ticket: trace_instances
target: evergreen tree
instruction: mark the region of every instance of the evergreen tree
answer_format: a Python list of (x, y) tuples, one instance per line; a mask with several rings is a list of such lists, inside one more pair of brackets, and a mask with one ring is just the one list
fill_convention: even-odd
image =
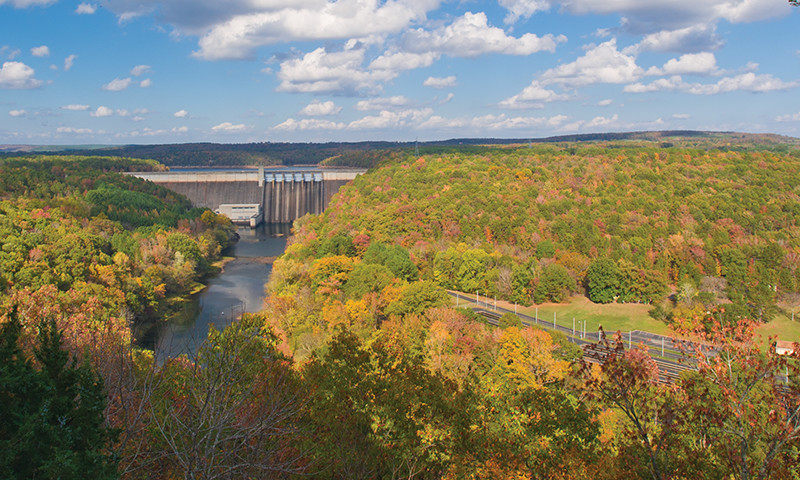
[(115, 465), (105, 452), (106, 443), (112, 439), (112, 433), (103, 425), (105, 402), (103, 383), (87, 364), (77, 365), (61, 347), (62, 337), (53, 320), (42, 323), (34, 356), (41, 366), (38, 370), (19, 347), (20, 323), (14, 310), (7, 321), (0, 329), (0, 408), (4, 413), (0, 418), (0, 478), (106, 479), (117, 477)]

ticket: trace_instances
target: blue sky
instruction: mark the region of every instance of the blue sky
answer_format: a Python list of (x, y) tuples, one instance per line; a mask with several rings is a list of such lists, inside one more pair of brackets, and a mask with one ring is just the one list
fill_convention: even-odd
[(0, 144), (135, 144), (195, 142), (431, 140), (465, 137), (532, 138), (556, 135), (616, 131), (686, 129), (776, 133), (800, 137), (800, 52), (797, 41), (800, 8), (790, 7), (786, 0), (500, 0), (496, 2), (421, 0), (112, 0), (93, 2), (54, 0), (0, 0)]

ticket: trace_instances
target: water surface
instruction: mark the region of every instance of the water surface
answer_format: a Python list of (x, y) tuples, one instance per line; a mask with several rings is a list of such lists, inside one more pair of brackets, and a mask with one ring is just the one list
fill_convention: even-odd
[(239, 226), (240, 240), (232, 247), (224, 252), (224, 256), (235, 257), (226, 264), (223, 271), (218, 275), (209, 279), (206, 288), (185, 304), (183, 310), (168, 322), (158, 323), (136, 337), (143, 347), (154, 349), (160, 358), (194, 353), (207, 336), (210, 324), (221, 330), (244, 312), (257, 312), (263, 308), (264, 286), (271, 271), (271, 260), (283, 253), (290, 230), (290, 224), (263, 224), (253, 229)]

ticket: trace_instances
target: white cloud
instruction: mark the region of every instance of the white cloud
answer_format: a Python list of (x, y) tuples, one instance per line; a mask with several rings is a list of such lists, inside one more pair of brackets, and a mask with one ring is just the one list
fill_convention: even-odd
[(281, 82), (277, 88), (278, 91), (294, 93), (333, 93), (349, 95), (374, 92), (378, 90), (380, 83), (395, 78), (397, 73), (385, 70), (368, 71), (362, 68), (365, 54), (364, 48), (353, 43), (349, 43), (343, 51), (328, 52), (322, 47), (306, 54), (302, 58), (290, 59), (281, 63), (277, 77)]
[(768, 74), (757, 75), (750, 72), (731, 77), (726, 77), (713, 84), (690, 83), (684, 82), (680, 76), (674, 76), (667, 79), (660, 79), (648, 84), (636, 83), (625, 86), (623, 90), (629, 93), (644, 93), (660, 91), (678, 91), (698, 95), (713, 95), (737, 91), (746, 91), (759, 93), (785, 90), (798, 86), (798, 82), (785, 82)]
[(358, 130), (382, 129), (389, 128), (416, 127), (425, 119), (431, 115), (433, 111), (429, 108), (424, 109), (411, 109), (396, 111), (383, 110), (377, 115), (372, 115), (350, 122), (347, 129)]
[(116, 77), (115, 79), (108, 83), (102, 86), (103, 89), (109, 91), (122, 91), (128, 88), (131, 82), (131, 78), (125, 78), (121, 79)]
[(665, 30), (646, 35), (639, 43), (624, 50), (625, 53), (638, 53), (644, 51), (697, 53), (703, 51), (716, 50), (722, 47), (723, 43), (716, 33), (716, 26), (712, 24), (700, 24), (674, 30)]
[(97, 8), (95, 4), (86, 3), (82, 3), (78, 5), (75, 11), (76, 14), (81, 14), (90, 15), (95, 13)]
[(318, 100), (314, 100), (303, 108), (299, 113), (306, 116), (317, 116), (336, 115), (340, 113), (342, 109), (341, 107), (337, 107), (333, 101), (328, 101), (322, 102)]
[(504, 114), (496, 115), (487, 115), (470, 118), (460, 118), (450, 119), (439, 116), (433, 116), (418, 126), (421, 129), (427, 130), (442, 129), (457, 129), (460, 131), (468, 130), (477, 132), (490, 131), (513, 130), (527, 130), (533, 128), (556, 128), (568, 119), (563, 115), (558, 115), (551, 117), (509, 117)]
[(613, 100), (611, 99), (605, 99), (598, 102), (597, 101), (597, 106), (599, 106), (603, 107), (611, 105), (613, 102)]
[(544, 72), (540, 77), (541, 83), (545, 85), (555, 83), (570, 87), (576, 87), (599, 83), (610, 83), (614, 84), (634, 82), (644, 74), (644, 70), (637, 66), (635, 57), (618, 51), (616, 47), (616, 39), (612, 39), (599, 45), (590, 47), (584, 55), (573, 62), (559, 66)]
[(499, 0), (499, 4), (509, 12), (505, 18), (505, 23), (510, 24), (514, 23), (520, 18), (528, 18), (537, 12), (549, 10), (550, 6), (550, 2), (547, 0)]
[(114, 112), (113, 110), (105, 106), (99, 106), (96, 110), (96, 111), (90, 114), (91, 116), (96, 117), (106, 117), (111, 116), (115, 113)]
[(280, 124), (273, 127), (273, 130), (288, 131), (295, 131), (299, 130), (303, 131), (312, 130), (341, 130), (347, 127), (344, 123), (334, 122), (329, 120), (313, 118), (297, 120), (290, 118)]
[(431, 65), (440, 58), (441, 54), (434, 52), (429, 52), (417, 53), (397, 51), (388, 51), (377, 58), (370, 63), (369, 68), (378, 70), (401, 71), (427, 67)]
[(233, 124), (229, 122), (223, 122), (211, 128), (211, 130), (215, 132), (228, 133), (236, 133), (244, 131), (250, 128), (244, 124)]
[[(8, 2), (16, 8), (25, 8), (33, 6), (44, 6), (49, 5), (56, 2), (58, 0), (9, 0)], [(7, 1), (5, 0), (0, 0), (0, 6)]]
[(35, 73), (34, 69), (21, 62), (10, 61), (4, 62), (0, 70), (0, 89), (30, 89), (40, 87), (42, 82), (34, 77)]
[(65, 71), (69, 71), (72, 67), (74, 63), (75, 59), (77, 59), (77, 55), (72, 54), (68, 56), (67, 56), (64, 61), (64, 69)]
[(179, 118), (183, 118), (188, 116), (188, 112), (187, 111), (182, 109), (183, 110), (176, 111), (173, 115), (174, 117)]
[[(340, 0), (336, 1), (304, 0), (296, 2), (275, 0), (268, 2), (236, 2), (228, 7), (232, 12), (240, 11), (226, 20), (214, 22), (213, 27), (200, 29), (204, 33), (199, 42), (200, 49), (193, 55), (208, 60), (253, 58), (255, 49), (260, 46), (294, 41), (350, 39), (401, 32), (417, 21), (424, 20), (426, 12), (438, 6), (439, 0), (418, 0), (411, 2), (367, 0)], [(218, 6), (214, 6), (217, 12), (223, 10)], [(225, 15), (217, 13), (217, 18)], [(189, 14), (192, 18), (198, 15)]]
[(0, 47), (0, 56), (5, 56), (8, 60), (12, 60), (21, 54), (21, 50), (17, 49), (13, 49), (5, 44), (4, 46)]
[(14, 109), (16, 110), (11, 110), (9, 111), (9, 115), (13, 117), (22, 117), (26, 115), (28, 113), (23, 109)]
[(59, 108), (63, 110), (78, 111), (85, 111), (89, 109), (89, 105), (75, 104), (69, 104), (71, 105), (67, 105), (59, 107)]
[(117, 109), (116, 111), (117, 115), (124, 117), (126, 117), (130, 116), (130, 112), (126, 109)]
[(140, 76), (143, 74), (151, 71), (151, 66), (147, 65), (137, 65), (131, 69), (130, 74), (133, 76)]
[(36, 57), (45, 57), (50, 55), (49, 47), (45, 45), (42, 45), (42, 46), (31, 48), (31, 54)]
[(686, 74), (703, 75), (711, 75), (719, 71), (716, 63), (716, 59), (713, 53), (707, 52), (693, 54), (686, 54), (677, 59), (671, 59), (660, 68), (653, 67), (647, 70), (647, 75), (682, 75)]
[(171, 132), (176, 133), (185, 133), (189, 131), (189, 128), (186, 126), (181, 126), (179, 127), (175, 127), (171, 129)]
[(773, 17), (787, 15), (790, 11), (788, 3), (781, 0), (672, 0), (654, 3), (637, 0), (610, 0), (599, 2), (592, 0), (565, 0), (558, 3), (564, 8), (573, 13), (580, 14), (594, 13), (605, 14), (618, 14), (624, 17), (629, 28), (641, 31), (671, 30), (688, 26), (714, 22), (718, 20), (726, 20), (733, 23), (758, 21)]
[(788, 114), (776, 117), (774, 121), (781, 122), (800, 122), (800, 112), (793, 114)]
[(441, 89), (444, 88), (449, 88), (455, 86), (457, 82), (456, 76), (449, 76), (447, 77), (428, 77), (423, 83), (423, 85), (428, 87)]
[(56, 129), (57, 133), (80, 134), (93, 134), (94, 132), (92, 129), (86, 128), (60, 127)]
[(482, 12), (476, 13), (467, 12), (449, 25), (433, 31), (428, 31), (421, 29), (411, 30), (404, 35), (403, 42), (404, 50), (417, 53), (424, 52), (434, 52), (455, 57), (476, 57), (484, 54), (495, 53), (514, 55), (528, 55), (542, 51), (554, 52), (557, 44), (567, 41), (564, 35), (554, 36), (550, 34), (540, 37), (534, 34), (527, 33), (518, 38), (507, 36), (502, 29), (489, 26), (486, 14)]
[(600, 116), (594, 118), (588, 122), (584, 123), (584, 127), (589, 128), (597, 127), (602, 126), (607, 126), (614, 123), (618, 122), (618, 116), (616, 113), (613, 117), (609, 118), (604, 117)]
[(679, 119), (687, 119), (691, 118), (691, 115), (689, 114), (674, 114), (673, 113), (672, 118)]
[(361, 100), (355, 105), (355, 109), (361, 111), (373, 111), (395, 109), (399, 107), (406, 107), (411, 104), (411, 100), (403, 96), (391, 96), (393, 97), (373, 98), (366, 100)]
[(499, 107), (517, 109), (536, 108), (542, 108), (544, 103), (568, 100), (570, 97), (564, 94), (559, 94), (546, 88), (535, 80), (520, 93), (504, 100), (500, 102)]
[(141, 88), (149, 88), (151, 85), (152, 87), (152, 80), (148, 78), (143, 80), (139, 83), (139, 84)]

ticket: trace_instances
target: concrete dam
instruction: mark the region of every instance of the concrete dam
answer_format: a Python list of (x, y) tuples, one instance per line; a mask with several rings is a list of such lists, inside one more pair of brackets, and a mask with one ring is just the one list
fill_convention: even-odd
[(259, 205), (261, 217), (254, 223), (288, 223), (308, 213), (317, 214), (322, 213), (335, 193), (345, 184), (366, 171), (361, 169), (338, 169), (334, 170), (316, 169), (309, 170), (275, 169), (261, 169), (250, 171), (182, 171), (160, 172), (135, 172), (129, 174), (153, 182), (188, 197), (195, 206), (208, 208), (227, 215), (238, 223), (253, 224), (253, 220), (236, 219), (230, 212), (246, 212), (249, 216)]

